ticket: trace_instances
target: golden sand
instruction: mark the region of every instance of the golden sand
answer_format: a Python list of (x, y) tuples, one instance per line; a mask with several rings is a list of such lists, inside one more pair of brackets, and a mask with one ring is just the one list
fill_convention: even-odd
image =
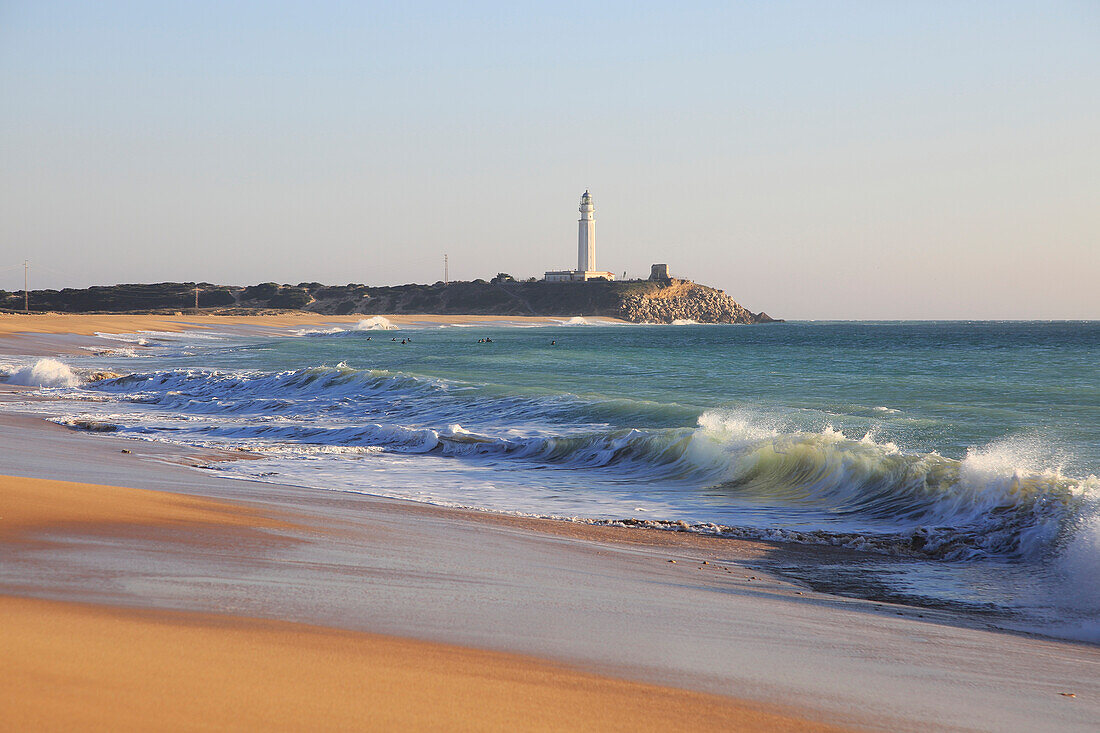
[(181, 527), (255, 530), (290, 526), (284, 522), (240, 506), (183, 495), (121, 487), (6, 476), (0, 476), (0, 541), (7, 542), (15, 541), (36, 530), (51, 530), (78, 525), (86, 532), (101, 526), (118, 529), (123, 528), (152, 530), (164, 526)]
[[(284, 622), (205, 614), (139, 610), (0, 596), (0, 703), (5, 727), (14, 730), (335, 730), (653, 730), (828, 731), (837, 729), (722, 697), (598, 676), (528, 657)], [(138, 533), (156, 540), (158, 527), (186, 531), (193, 542), (219, 543), (228, 531), (264, 534), (264, 529), (290, 526), (286, 522), (234, 504), (168, 493), (61, 481), (0, 477), (0, 542), (11, 548), (39, 533), (89, 532)]]
[[(0, 314), (0, 337), (22, 333), (91, 335), (97, 332), (114, 333), (130, 333), (142, 330), (174, 332), (192, 329), (207, 329), (222, 326), (247, 326), (280, 328), (331, 323), (354, 323), (374, 316), (360, 314), (346, 315), (328, 315), (300, 312), (282, 314), (247, 316), (225, 316), (198, 314), (170, 315), (94, 314)], [(512, 322), (553, 324), (560, 322), (561, 318), (523, 316), (450, 315), (415, 314), (411, 315), (389, 315), (383, 316), (396, 325), (423, 323), (439, 324)], [(602, 322), (621, 322), (613, 318), (600, 318)]]
[(5, 725), (14, 730), (472, 730), (667, 731), (676, 730), (825, 731), (838, 729), (743, 705), (726, 698), (596, 676), (525, 657), (282, 622), (196, 614), (126, 610), (0, 596), (0, 686), (3, 690)]

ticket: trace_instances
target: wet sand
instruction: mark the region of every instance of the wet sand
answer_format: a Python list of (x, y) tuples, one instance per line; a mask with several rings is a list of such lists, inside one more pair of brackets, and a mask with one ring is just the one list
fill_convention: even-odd
[[(0, 595), (0, 686), (4, 691), (4, 721), (12, 730), (133, 729), (399, 729), (654, 730), (713, 727), (751, 731), (840, 730), (721, 697), (604, 677), (522, 656), (299, 624), (235, 616), (143, 610)], [(0, 542), (10, 550), (41, 535), (96, 537), (113, 541), (138, 538), (168, 546), (181, 543), (210, 552), (244, 542), (260, 547), (284, 541), (266, 535), (265, 530), (294, 526), (247, 507), (176, 494), (107, 486), (0, 476)]]

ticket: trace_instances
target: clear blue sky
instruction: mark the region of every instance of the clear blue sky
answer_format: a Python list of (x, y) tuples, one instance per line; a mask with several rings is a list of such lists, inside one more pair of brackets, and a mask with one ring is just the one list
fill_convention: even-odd
[(403, 283), (441, 280), (443, 252), (450, 253), (452, 277), (529, 276), (575, 263), (577, 200), (587, 186), (595, 195), (599, 267), (645, 275), (651, 262), (667, 262), (674, 274), (723, 287), (749, 308), (788, 318), (1100, 318), (1100, 2), (931, 2), (550, 3), (535, 9), (522, 3), (18, 2), (0, 2), (0, 288), (22, 289), (22, 269), (3, 269), (30, 258), (33, 288), (170, 280)]

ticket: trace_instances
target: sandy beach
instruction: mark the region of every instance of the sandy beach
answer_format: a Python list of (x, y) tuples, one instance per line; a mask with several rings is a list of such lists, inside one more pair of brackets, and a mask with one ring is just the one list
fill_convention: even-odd
[[(661, 730), (718, 725), (746, 730), (841, 730), (764, 710), (722, 697), (601, 677), (526, 657), (313, 626), (235, 616), (143, 610), (0, 595), (2, 655), (0, 674), (5, 692), (5, 724), (21, 730), (174, 729), (503, 729), (517, 725), (530, 730)], [(245, 507), (164, 492), (3, 476), (0, 481), (0, 540), (10, 552), (41, 534), (90, 537), (117, 543), (127, 537), (211, 552), (242, 542), (265, 545), (264, 529), (290, 526)]]
[[(961, 613), (817, 593), (771, 570), (798, 564), (859, 562), (854, 551), (587, 525), (451, 509), (371, 496), (222, 478), (215, 469), (218, 456), (166, 444), (76, 432), (12, 410), (26, 390), (0, 386), (0, 665), (6, 715), (21, 729), (230, 728), (634, 730), (723, 729), (750, 730), (1091, 730), (1100, 713), (1100, 650), (1093, 646), (1007, 632)], [(59, 353), (68, 335), (193, 327), (193, 318), (43, 316), (39, 322), (0, 319), (4, 341), (19, 354)], [(229, 325), (274, 329), (339, 320), (320, 316), (316, 321), (255, 319)]]
[[(275, 315), (225, 315), (192, 314), (168, 315), (118, 314), (60, 314), (54, 313), (0, 314), (0, 354), (51, 355), (81, 352), (71, 337), (134, 333), (145, 331), (178, 332), (189, 330), (205, 331), (230, 330), (240, 333), (270, 333), (308, 327), (350, 326), (376, 317), (362, 314), (344, 315), (327, 315), (302, 312), (289, 312)], [(511, 324), (540, 325), (560, 323), (567, 319), (536, 316), (446, 315), (419, 314), (415, 315), (385, 315), (385, 319), (395, 325)], [(80, 346), (97, 345), (105, 348), (112, 345), (111, 338), (80, 339)], [(618, 318), (594, 317), (592, 322), (623, 323)]]

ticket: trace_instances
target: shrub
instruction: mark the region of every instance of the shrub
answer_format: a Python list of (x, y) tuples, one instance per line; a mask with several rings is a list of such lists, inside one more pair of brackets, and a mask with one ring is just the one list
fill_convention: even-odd
[(251, 300), (255, 299), (262, 300), (268, 300), (275, 296), (280, 290), (279, 285), (273, 282), (265, 282), (257, 285), (246, 287), (242, 294), (242, 299), (247, 300)]

